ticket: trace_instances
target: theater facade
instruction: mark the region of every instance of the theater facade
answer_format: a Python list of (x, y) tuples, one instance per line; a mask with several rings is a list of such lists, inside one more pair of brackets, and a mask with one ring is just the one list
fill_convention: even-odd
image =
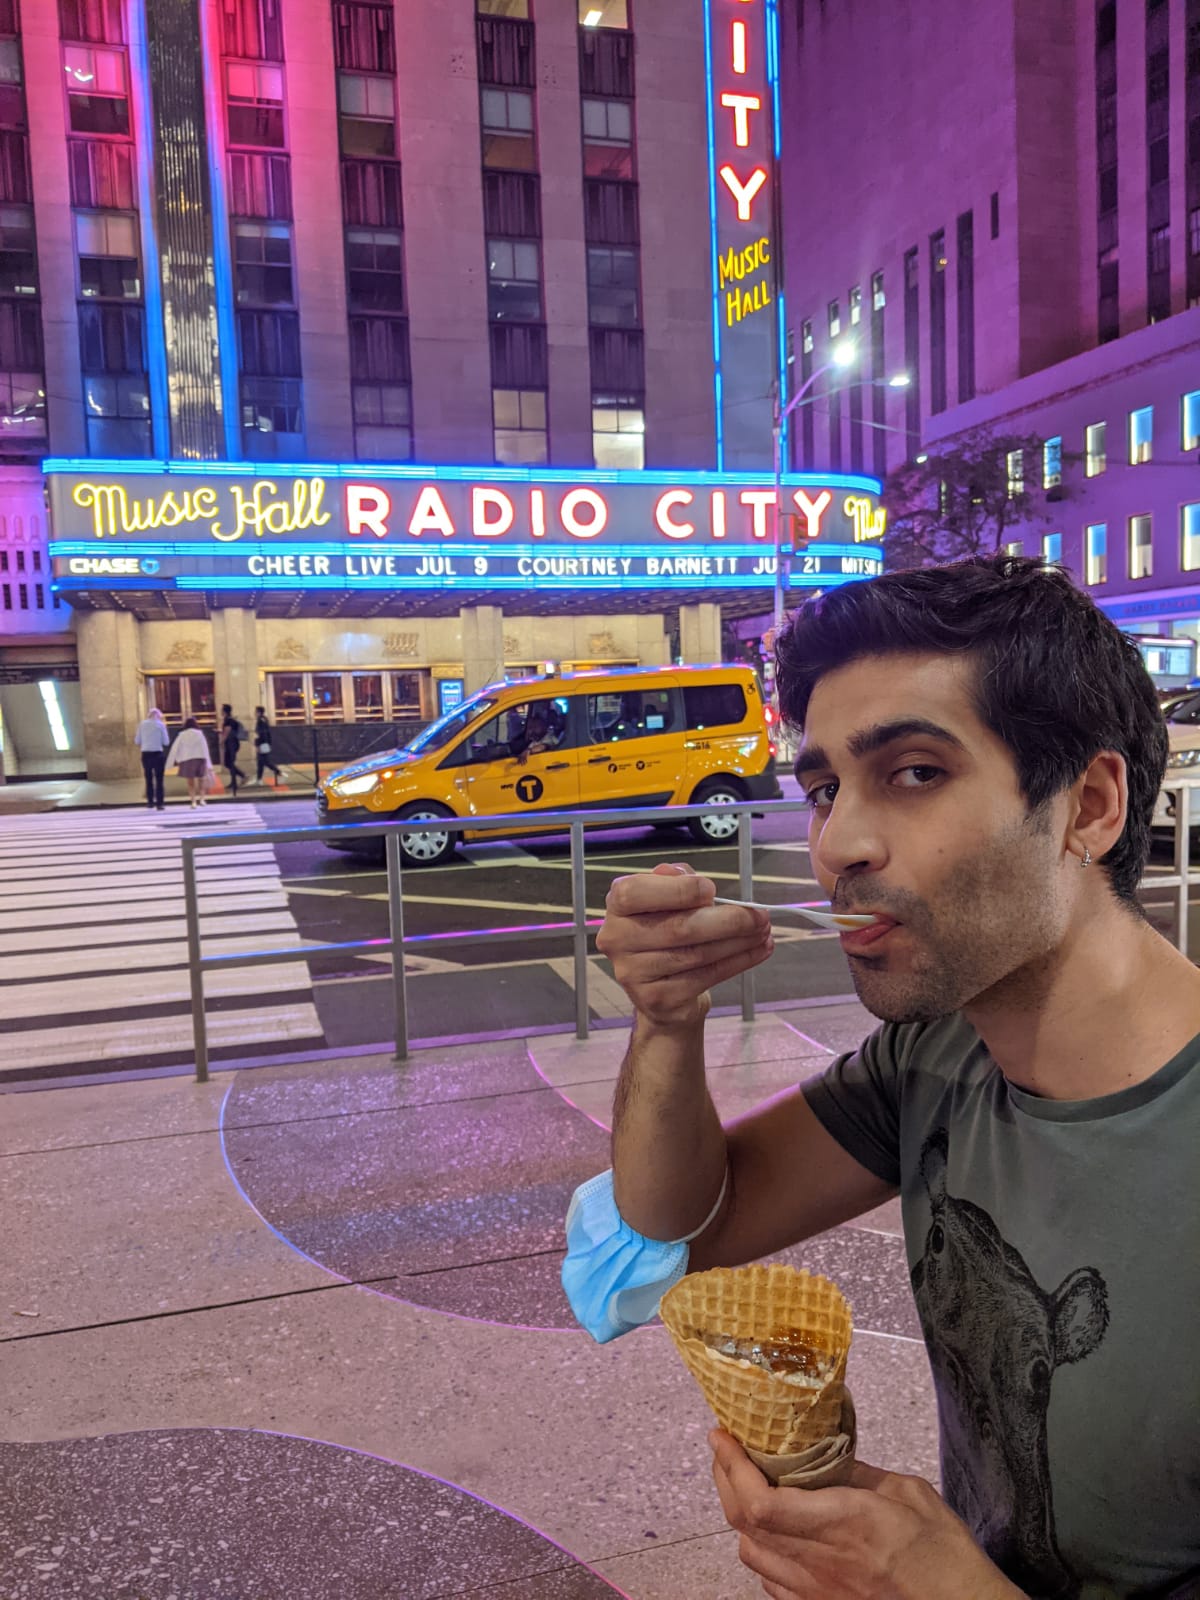
[[(190, 715), (211, 726), (224, 702), (245, 722), (260, 703), (280, 730), (322, 728), (321, 753), (346, 757), (440, 714), (486, 682), (539, 670), (719, 660), (730, 654), (731, 623), (771, 612), (777, 577), (791, 600), (881, 571), (883, 518), (875, 480), (853, 475), (784, 474), (778, 501), (774, 477), (765, 473), (334, 465), (201, 464), (51, 459), (45, 463), (53, 585), (75, 612), (89, 775), (104, 779), (130, 771), (133, 731), (148, 707), (157, 704), (174, 726)], [(297, 751), (308, 751), (313, 739), (298, 734)]]

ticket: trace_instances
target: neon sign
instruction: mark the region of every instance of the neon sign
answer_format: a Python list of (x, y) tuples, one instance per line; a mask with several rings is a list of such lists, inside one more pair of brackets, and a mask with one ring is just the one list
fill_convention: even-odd
[[(123, 463), (48, 461), (44, 467), (50, 496), (54, 577), (60, 589), (178, 589), (355, 587), (501, 589), (587, 584), (594, 587), (760, 587), (773, 583), (774, 481), (764, 473), (580, 472), (529, 469), (384, 466), (263, 467), (234, 463)], [(783, 508), (811, 549), (795, 580), (813, 586), (876, 573), (882, 558), (878, 548), (862, 549), (882, 532), (877, 482), (865, 477), (786, 474), (782, 486)]]
[(780, 376), (783, 313), (780, 301), (775, 178), (779, 143), (778, 24), (776, 0), (705, 0), (707, 44), (715, 391), (718, 465), (734, 468), (765, 467), (773, 449), (773, 398)]

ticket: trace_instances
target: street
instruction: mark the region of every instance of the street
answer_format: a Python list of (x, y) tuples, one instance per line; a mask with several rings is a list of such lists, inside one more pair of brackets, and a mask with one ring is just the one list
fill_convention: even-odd
[[(55, 813), (8, 819), (0, 836), (0, 1083), (187, 1067), (192, 1057), (179, 841), (182, 834), (311, 825), (311, 802), (285, 801), (148, 813), (140, 809)], [(406, 936), (420, 943), (407, 959), (410, 1038), (448, 1041), (464, 1034), (566, 1028), (574, 1023), (573, 964), (569, 928), (498, 941), (497, 931), (566, 922), (570, 916), (569, 848), (564, 837), (470, 845), (441, 867), (410, 872), (405, 879)], [(201, 920), (206, 954), (388, 936), (386, 878), (379, 864), (306, 842), (221, 848), (200, 854)], [(392, 1037), (390, 957), (349, 952), (266, 967), (233, 968), (205, 976), (213, 1064), (381, 1044)], [(696, 846), (684, 830), (627, 829), (588, 836), (588, 917), (599, 918), (611, 879), (668, 860), (687, 861), (733, 894), (738, 881), (735, 849)], [(756, 973), (757, 998), (766, 1004), (850, 993), (853, 986), (835, 936), (779, 921), (775, 957)], [(789, 813), (755, 821), (755, 893), (765, 899), (821, 899), (805, 845), (806, 818)], [(589, 1007), (597, 1023), (626, 1014), (628, 1005), (602, 958), (591, 955)], [(1152, 888), (1142, 896), (1153, 925), (1169, 936), (1175, 915), (1172, 891)], [(737, 1006), (740, 988), (732, 983), (716, 991), (716, 1005)], [(1170, 851), (1158, 845), (1150, 877), (1170, 872)], [(478, 942), (439, 948), (439, 938), (471, 930)], [(1194, 896), (1191, 939), (1200, 938)]]

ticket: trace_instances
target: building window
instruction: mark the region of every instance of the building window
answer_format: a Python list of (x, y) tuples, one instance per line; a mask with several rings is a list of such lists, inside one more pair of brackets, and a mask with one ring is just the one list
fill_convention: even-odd
[(528, 92), (484, 87), (481, 91), (482, 159), (484, 168), (500, 168), (521, 171), (533, 171), (536, 165), (534, 141), (533, 96)]
[(132, 211), (136, 209), (133, 169), (133, 150), (129, 144), (88, 138), (75, 138), (68, 141), (72, 205), (89, 210)]
[[(75, 41), (120, 44), (124, 42), (124, 36), (121, 0), (58, 0), (61, 38)], [(15, 6), (9, 6), (9, 13), (13, 16), (12, 27), (14, 32), (16, 27)]]
[(243, 447), (251, 459), (296, 459), (301, 452), (303, 431), (301, 385), (298, 379), (243, 375), (241, 383), (242, 435)]
[(1129, 536), (1129, 578), (1135, 580), (1150, 577), (1153, 569), (1152, 552), (1152, 517), (1148, 514), (1130, 516), (1128, 524)]
[(1148, 406), (1129, 412), (1129, 464), (1146, 464), (1152, 459), (1153, 449), (1153, 406)]
[(872, 308), (877, 311), (885, 309), (886, 299), (884, 281), (884, 275), (881, 271), (873, 274), (871, 282), (872, 298)]
[(35, 599), (35, 605), (37, 609), (45, 609), (45, 590), (43, 584), (39, 583), (34, 585)]
[(828, 331), (830, 339), (836, 339), (841, 334), (841, 318), (838, 300), (832, 300), (828, 306)]
[(990, 198), (990, 236), (992, 240), (998, 239), (1000, 232), (1000, 196), (998, 191), (993, 191)]
[(343, 71), (338, 74), (339, 124), (342, 153), (348, 157), (391, 158), (396, 155), (395, 90), (393, 77), (368, 76)]
[(1184, 504), (1181, 509), (1181, 568), (1185, 571), (1200, 570), (1200, 503)]
[(1019, 540), (1006, 543), (1004, 547), (1005, 554), (1012, 557), (1021, 558), (1024, 556), (1024, 545), (1022, 541)]
[(1183, 451), (1192, 451), (1200, 449), (1200, 390), (1183, 395), (1181, 405), (1182, 421), (1181, 442)]
[(548, 461), (548, 445), (546, 392), (539, 390), (493, 389), (494, 446), (496, 462), (507, 465), (540, 465)]
[(975, 346), (974, 228), (972, 211), (957, 216), (957, 354), (958, 402), (962, 403), (974, 398), (976, 390)]
[(136, 217), (99, 213), (76, 213), (75, 218), (76, 246), (78, 256), (81, 297), (87, 299), (139, 299), (141, 295), (138, 231)]
[(590, 178), (630, 180), (634, 177), (633, 134), (632, 106), (625, 101), (606, 99), (583, 99), (582, 106), (584, 176)]
[(340, 68), (391, 74), (395, 72), (394, 19), (390, 0), (385, 4), (365, 3), (361, 0), (340, 0), (334, 7), (334, 27), (335, 61)]
[(152, 442), (148, 386), (144, 376), (87, 375), (84, 379), (84, 397), (89, 446), (92, 454), (102, 457), (149, 456)]
[(284, 224), (236, 221), (233, 228), (235, 297), (237, 305), (292, 305), (294, 297), (290, 229)]
[(1061, 561), (1062, 543), (1062, 536), (1060, 531), (1043, 535), (1042, 546), (1042, 562), (1047, 565), (1056, 564)]
[(0, 372), (0, 447), (21, 449), (26, 443), (37, 445), (45, 442), (47, 435), (46, 398), (43, 378), (39, 372)]
[(230, 211), (234, 216), (283, 220), (290, 220), (292, 216), (292, 201), (290, 163), (288, 156), (259, 152), (231, 152), (229, 157), (230, 169)]
[(1149, 270), (1153, 273), (1160, 273), (1169, 271), (1170, 245), (1170, 230), (1167, 225), (1149, 230)]
[(1060, 486), (1062, 482), (1062, 440), (1060, 435), (1045, 441), (1043, 448), (1043, 489), (1049, 489)]
[(814, 339), (813, 324), (811, 320), (805, 320), (801, 327), (801, 346), (803, 354), (811, 354), (814, 349)]
[(350, 317), (351, 374), (356, 381), (408, 384), (411, 380), (407, 322), (391, 317), (356, 315)]
[(353, 387), (353, 409), (355, 428), (356, 452), (360, 459), (406, 461), (412, 459), (413, 449), (411, 411), (411, 391), (407, 385), (355, 383)]
[(520, 19), (529, 18), (529, 0), (476, 0), (476, 12), (481, 15), (496, 15)]
[(578, 21), (581, 26), (589, 28), (629, 29), (628, 0), (578, 0)]
[(1107, 462), (1106, 441), (1107, 425), (1104, 421), (1087, 427), (1085, 435), (1085, 475), (1090, 478), (1103, 474), (1106, 470)]
[(638, 252), (632, 249), (589, 247), (587, 251), (589, 306), (589, 323), (595, 326), (640, 327)]
[(540, 252), (536, 241), (489, 240), (488, 245), (488, 310), (491, 321), (518, 322), (537, 322), (541, 320)]
[(593, 402), (592, 416), (594, 461), (597, 468), (643, 470), (645, 463), (644, 439), (645, 433), (644, 411), (640, 404), (631, 404), (598, 396)]
[(862, 293), (861, 286), (855, 286), (850, 289), (848, 295), (850, 327), (856, 327), (861, 323), (862, 301)]
[(905, 252), (903, 273), (904, 293), (904, 334), (905, 368), (911, 379), (905, 390), (905, 419), (908, 455), (910, 459), (919, 451), (921, 419), (920, 382), (920, 312), (919, 289), (919, 252), (916, 246)]
[(283, 72), (280, 67), (229, 61), (226, 65), (228, 133), (229, 144), (281, 148), (284, 144)]
[(130, 127), (125, 54), (123, 50), (97, 49), (79, 45), (64, 45), (63, 55), (67, 86), (70, 129), (76, 133), (129, 136)]
[(944, 230), (938, 230), (929, 238), (929, 264), (930, 272), (929, 295), (930, 323), (930, 409), (933, 414), (945, 410), (947, 402), (946, 343), (946, 268), (948, 264)]
[(403, 236), (398, 230), (377, 230), (348, 228), (346, 234), (348, 303), (351, 311), (403, 312), (405, 306), (403, 268)]
[(38, 291), (33, 212), (28, 206), (0, 206), (0, 296), (36, 296)]
[[(227, 57), (259, 60), (282, 61), (283, 53), (280, 0), (224, 0), (223, 11), (224, 28), (223, 49)], [(90, 0), (81, 0), (86, 5)]]
[[(26, 128), (26, 116), (23, 87), (21, 48), (18, 40), (14, 38), (0, 39), (0, 126), (14, 130)], [(24, 153), (24, 139), (21, 144)]]
[(1008, 498), (1015, 498), (1024, 493), (1024, 452), (1019, 449), (1008, 452), (1006, 456), (1007, 486)]

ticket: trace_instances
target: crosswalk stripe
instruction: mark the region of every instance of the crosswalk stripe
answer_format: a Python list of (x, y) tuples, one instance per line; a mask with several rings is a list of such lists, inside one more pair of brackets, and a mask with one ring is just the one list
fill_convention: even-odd
[[(300, 1042), (318, 1046), (325, 1039), (303, 950), (306, 944), (290, 912), (274, 847), (253, 837), (264, 825), (256, 809), (246, 806), (229, 818), (193, 813), (54, 814), (0, 830), (0, 1076), (66, 1069), (82, 1073), (160, 1064), (167, 1058), (189, 1058), (192, 1046), (182, 846), (187, 836), (214, 835), (222, 841), (196, 854), (198, 903), (204, 952), (234, 954), (279, 948), (297, 956), (276, 965), (222, 968), (204, 975), (211, 1049), (260, 1054)], [(224, 834), (251, 836), (226, 845)]]

